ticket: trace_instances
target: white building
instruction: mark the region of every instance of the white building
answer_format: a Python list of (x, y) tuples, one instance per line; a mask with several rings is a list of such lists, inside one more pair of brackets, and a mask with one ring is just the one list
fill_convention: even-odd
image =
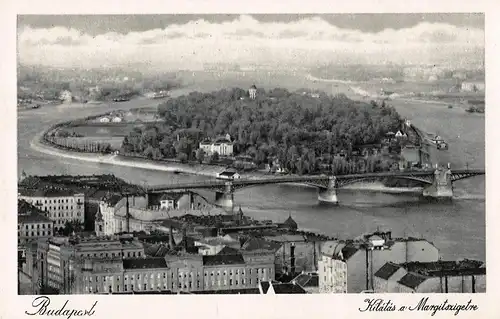
[(433, 244), (423, 239), (411, 238), (397, 238), (393, 239), (390, 232), (381, 233), (377, 232), (353, 241), (334, 241), (325, 243), (322, 248), (318, 261), (319, 283), (320, 292), (341, 292), (358, 293), (365, 290), (374, 290), (374, 273), (387, 262), (393, 262), (398, 263), (418, 261), (421, 262), (434, 262), (439, 260), (439, 252)]
[(72, 102), (72, 93), (70, 91), (66, 90), (65, 90), (63, 91), (62, 91), (59, 98), (63, 103), (68, 104)]
[(468, 92), (484, 92), (485, 90), (485, 83), (483, 82), (462, 82), (461, 87), (461, 91)]
[(256, 86), (254, 85), (252, 85), (249, 90), (249, 96), (251, 99), (255, 99), (256, 98), (257, 90)]
[(234, 180), (242, 178), (240, 177), (242, 176), (238, 173), (233, 171), (224, 171), (222, 172), (217, 174), (217, 178), (219, 179), (230, 180)]
[(179, 196), (175, 196), (167, 193), (168, 194), (163, 194), (160, 199), (160, 209), (177, 209), (178, 207), (178, 202)]
[(47, 213), (47, 217), (54, 222), (54, 231), (64, 227), (65, 222), (78, 220), (77, 221), (83, 224), (85, 219), (84, 208), (84, 194), (80, 193), (74, 193), (73, 191), (56, 187), (46, 187), (48, 188), (38, 190), (26, 189), (20, 189), (18, 195), (18, 199), (24, 200), (33, 205), (42, 211)]
[(106, 116), (101, 118), (100, 117), (99, 122), (104, 123), (108, 123), (110, 122), (110, 118)]
[(114, 123), (118, 123), (122, 122), (122, 118), (118, 116), (117, 116), (113, 118), (112, 121)]
[(318, 261), (319, 289), (319, 293), (347, 293), (347, 265), (346, 258), (343, 254), (343, 250), (346, 245), (340, 242), (331, 242), (324, 245), (326, 246), (321, 255)]
[(233, 143), (230, 138), (229, 134), (226, 134), (226, 136), (217, 138), (214, 142), (207, 140), (200, 142), (199, 148), (203, 150), (207, 155), (211, 155), (217, 152), (221, 156), (233, 156)]

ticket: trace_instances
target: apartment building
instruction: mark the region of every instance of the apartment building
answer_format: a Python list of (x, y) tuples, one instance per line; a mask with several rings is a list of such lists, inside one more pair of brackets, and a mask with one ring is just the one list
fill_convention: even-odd
[(417, 261), (424, 262), (436, 262), (439, 258), (439, 251), (434, 245), (425, 239), (413, 238), (392, 238), (391, 232), (376, 232), (361, 237), (355, 241), (334, 241), (326, 243), (318, 260), (319, 284), (319, 291), (337, 293), (341, 292), (356, 293), (374, 289), (374, 273), (389, 261), (400, 263)]
[(486, 291), (486, 271), (485, 264), (481, 261), (464, 259), (466, 260), (452, 261), (420, 262), (399, 263), (401, 264), (389, 262), (384, 265), (375, 273), (374, 290), (377, 293), (477, 293)]
[(63, 293), (69, 293), (73, 292), (78, 279), (75, 275), (76, 265), (83, 260), (111, 260), (114, 258), (143, 258), (145, 257), (143, 244), (136, 239), (131, 237), (97, 237), (80, 239), (78, 238), (57, 237), (46, 240), (39, 240), (37, 248), (37, 259), (34, 266), (37, 277), (40, 280), (41, 286), (50, 288)]
[(53, 230), (54, 222), (47, 217), (47, 213), (39, 209), (35, 206), (23, 200), (18, 200), (18, 246), (23, 246), (28, 243), (36, 240), (53, 236)]
[(27, 202), (35, 206), (42, 211), (47, 213), (47, 217), (54, 222), (54, 229), (57, 230), (64, 228), (65, 223), (69, 221), (77, 221), (83, 224), (85, 219), (84, 208), (84, 194), (80, 193), (75, 193), (74, 191), (57, 186), (45, 186), (39, 189), (19, 188), (18, 198)]

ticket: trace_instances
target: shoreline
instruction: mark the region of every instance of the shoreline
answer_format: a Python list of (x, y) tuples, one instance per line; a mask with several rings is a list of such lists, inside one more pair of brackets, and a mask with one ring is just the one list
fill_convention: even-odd
[[(142, 169), (194, 175), (215, 178), (219, 172), (225, 168), (223, 167), (215, 166), (211, 169), (210, 167), (192, 167), (188, 164), (165, 163), (165, 164), (151, 160), (140, 160), (128, 159), (118, 155), (98, 155), (74, 152), (65, 150), (60, 150), (56, 148), (45, 145), (39, 141), (45, 132), (37, 134), (34, 139), (30, 142), (30, 147), (39, 152), (53, 156), (63, 158), (108, 165), (113, 165), (137, 168)], [(416, 194), (421, 193), (422, 189), (418, 187), (410, 188), (386, 187), (381, 184), (375, 184), (373, 185), (360, 185), (356, 186), (352, 185), (348, 186), (342, 189), (354, 191), (359, 190), (377, 192), (391, 194)], [(267, 174), (255, 172), (248, 174), (242, 173), (242, 178), (251, 179), (255, 179), (266, 178)], [(285, 185), (303, 187), (313, 187), (306, 184), (291, 182), (282, 184)]]

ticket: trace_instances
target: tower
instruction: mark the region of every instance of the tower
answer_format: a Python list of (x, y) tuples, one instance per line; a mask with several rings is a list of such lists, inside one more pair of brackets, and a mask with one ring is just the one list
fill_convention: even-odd
[(95, 230), (96, 236), (103, 236), (104, 234), (104, 222), (100, 207), (99, 208), (95, 218)]
[(249, 95), (251, 99), (255, 99), (256, 97), (257, 89), (255, 85), (252, 85), (249, 90)]

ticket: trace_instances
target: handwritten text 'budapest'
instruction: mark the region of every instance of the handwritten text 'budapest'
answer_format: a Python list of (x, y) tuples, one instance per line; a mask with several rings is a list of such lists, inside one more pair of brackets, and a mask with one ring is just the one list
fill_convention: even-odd
[(62, 306), (58, 307), (50, 307), (51, 301), (49, 297), (45, 296), (39, 296), (33, 300), (32, 305), (33, 311), (25, 311), (26, 314), (32, 316), (38, 315), (43, 316), (58, 316), (65, 317), (69, 319), (73, 316), (77, 316), (81, 317), (86, 316), (90, 316), (94, 315), (97, 302), (96, 300), (89, 309), (70, 309), (68, 306), (69, 300), (66, 300)]
[(429, 297), (423, 297), (417, 304), (411, 305), (406, 305), (396, 306), (391, 300), (377, 299), (370, 299), (368, 298), (364, 300), (365, 305), (359, 309), (360, 312), (387, 311), (387, 312), (396, 311), (416, 311), (431, 312), (431, 316), (433, 316), (439, 311), (448, 311), (453, 312), (456, 317), (461, 311), (477, 311), (479, 306), (472, 304), (472, 300), (470, 300), (466, 303), (462, 304), (453, 303), (449, 303), (447, 298), (444, 302), (438, 304), (434, 304), (429, 301)]

